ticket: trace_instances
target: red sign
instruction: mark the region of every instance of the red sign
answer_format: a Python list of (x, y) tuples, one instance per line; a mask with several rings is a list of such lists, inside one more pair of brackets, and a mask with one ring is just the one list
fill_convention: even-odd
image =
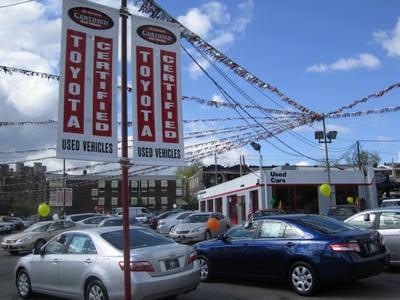
[(93, 116), (92, 121), (93, 135), (102, 136), (112, 136), (112, 58), (113, 40), (106, 38), (96, 36), (94, 40), (94, 53), (93, 76), (94, 80), (93, 85)]
[(161, 49), (160, 54), (161, 93), (162, 122), (163, 142), (172, 143), (179, 143), (179, 139), (177, 103), (177, 86), (176, 57), (176, 53), (162, 50)]
[(85, 85), (84, 83), (85, 79), (86, 35), (85, 33), (76, 31), (69, 29), (66, 36), (66, 54), (65, 71), (64, 100), (64, 119), (63, 126), (64, 132), (84, 134), (84, 103)]
[(144, 25), (146, 26), (142, 26), (137, 29), (137, 34), (144, 39), (152, 43), (158, 44), (161, 45), (169, 45), (174, 44), (177, 40), (176, 36), (170, 31), (165, 28), (159, 27), (161, 26), (149, 25)]
[(71, 19), (78, 24), (92, 29), (102, 30), (106, 30), (112, 28), (114, 24), (113, 20), (107, 15), (95, 9), (84, 7), (76, 7), (69, 9), (68, 14)]
[(154, 117), (154, 76), (153, 53), (153, 49), (145, 47), (137, 47), (136, 50), (137, 66), (136, 71), (137, 103), (137, 116), (138, 122), (137, 133), (139, 141), (155, 141), (156, 137)]

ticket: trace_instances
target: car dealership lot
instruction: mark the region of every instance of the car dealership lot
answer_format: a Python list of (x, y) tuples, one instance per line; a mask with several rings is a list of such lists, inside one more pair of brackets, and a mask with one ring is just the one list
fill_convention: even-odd
[[(176, 299), (183, 300), (218, 299), (256, 300), (259, 299), (278, 299), (282, 300), (297, 299), (301, 298), (291, 291), (288, 286), (284, 284), (261, 281), (232, 279), (223, 279), (219, 278), (215, 281), (210, 283), (201, 283), (197, 290), (188, 294), (180, 296)], [(396, 268), (392, 268), (378, 276), (348, 284), (323, 287), (315, 299), (399, 299), (400, 287), (400, 267)], [(21, 299), (17, 296), (17, 292), (13, 282), (13, 270), (16, 262), (19, 256), (13, 256), (8, 254), (8, 252), (0, 251), (0, 299), (9, 300)], [(38, 295), (33, 299), (48, 300), (54, 300), (57, 298)]]

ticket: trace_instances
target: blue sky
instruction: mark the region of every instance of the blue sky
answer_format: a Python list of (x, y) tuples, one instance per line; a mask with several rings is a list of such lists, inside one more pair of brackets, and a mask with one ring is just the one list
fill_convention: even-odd
[[(400, 2), (395, 0), (279, 1), (268, 0), (202, 1), (159, 0), (159, 4), (173, 16), (258, 77), (277, 87), (287, 95), (313, 110), (322, 113), (331, 111), (399, 81), (398, 72), (400, 65)], [(61, 1), (45, 0), (0, 10), (0, 18), (4, 21), (0, 31), (0, 65), (5, 65), (58, 74), (60, 31)], [(54, 119), (57, 115), (58, 83), (15, 75), (9, 76), (0, 73), (0, 119), (9, 121)], [(338, 157), (358, 139), (400, 139), (397, 128), (398, 112), (350, 119), (327, 120), (328, 129), (338, 130), (338, 139), (330, 146), (332, 159)], [(16, 149), (42, 148), (54, 146), (56, 139), (56, 127), (0, 128), (0, 139), (8, 142), (0, 145), (1, 152)], [(226, 101), (206, 76), (196, 68), (186, 54), (182, 53), (182, 95)], [(323, 152), (317, 145), (311, 146), (292, 136), (298, 134), (314, 143), (313, 132), (322, 126), (319, 122), (295, 130), (295, 133), (278, 135), (288, 145), (317, 160), (323, 158)], [(300, 163), (313, 165), (317, 163), (305, 157), (285, 154), (294, 152), (273, 138), (269, 141), (286, 152), (278, 150), (266, 142), (261, 142), (264, 164)], [(238, 116), (233, 110), (221, 108), (211, 108), (190, 102), (184, 102), (184, 120), (232, 117)], [(364, 143), (363, 149), (380, 152), (382, 162), (399, 161), (400, 143)], [(253, 99), (263, 106), (282, 109), (222, 65), (217, 65)], [(348, 111), (362, 111), (370, 109), (398, 105), (400, 90), (395, 90), (385, 96), (359, 105)], [(238, 163), (240, 154), (245, 155), (247, 163), (258, 164), (258, 156), (251, 147), (247, 146), (219, 156), (219, 162), (230, 165)], [(236, 92), (202, 60), (194, 49), (184, 40), (184, 45), (219, 83), (241, 104), (249, 103)], [(243, 121), (219, 122), (211, 123), (195, 123), (185, 126), (185, 132), (225, 128), (247, 124)], [(46, 156), (52, 154), (1, 156), (0, 161)], [(94, 1), (118, 8), (119, 0), (98, 0)], [(268, 96), (288, 110), (295, 110), (267, 91)], [(219, 137), (210, 136), (199, 140), (189, 140), (187, 144), (213, 140)], [(53, 162), (49, 169), (59, 169), (59, 162)], [(253, 116), (264, 116), (255, 110), (248, 110)], [(212, 155), (205, 163), (213, 163)], [(133, 12), (133, 2), (129, 1)]]

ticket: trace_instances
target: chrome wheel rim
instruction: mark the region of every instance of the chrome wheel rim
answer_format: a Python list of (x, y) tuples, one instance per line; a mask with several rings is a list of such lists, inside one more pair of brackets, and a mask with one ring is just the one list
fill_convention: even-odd
[(307, 292), (312, 288), (313, 284), (313, 277), (310, 271), (307, 267), (301, 266), (297, 266), (292, 272), (292, 277), (291, 275), (293, 285), (298, 291), (303, 292)]
[(30, 289), (28, 276), (24, 273), (21, 273), (18, 278), (18, 289), (21, 296), (27, 296), (29, 292), (29, 288)]
[(206, 280), (208, 276), (209, 270), (208, 265), (206, 261), (204, 259), (200, 258), (199, 260), (200, 266), (201, 276), (201, 280)]
[(89, 291), (89, 300), (101, 300), (105, 299), (104, 296), (103, 291), (101, 287), (97, 285), (92, 285)]

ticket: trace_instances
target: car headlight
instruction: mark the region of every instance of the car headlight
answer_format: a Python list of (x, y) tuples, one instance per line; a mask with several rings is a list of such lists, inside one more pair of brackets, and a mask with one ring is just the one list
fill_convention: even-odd
[(201, 227), (196, 227), (198, 228), (194, 228), (189, 232), (193, 232), (192, 233), (201, 231), (205, 228)]
[(25, 237), (27, 238), (18, 239), (17, 242), (20, 243), (29, 241), (31, 238), (29, 237)]
[(158, 225), (164, 225), (166, 222), (167, 221), (161, 220), (159, 222), (158, 220)]

